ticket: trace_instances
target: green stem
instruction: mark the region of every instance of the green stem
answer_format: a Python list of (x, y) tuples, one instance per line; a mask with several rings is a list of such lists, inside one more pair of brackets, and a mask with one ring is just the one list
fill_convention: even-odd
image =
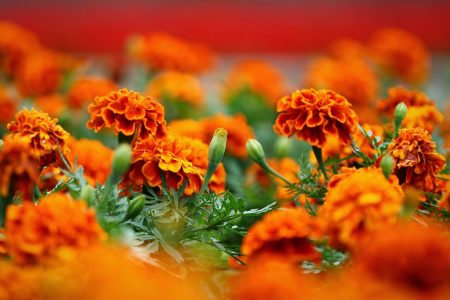
[(295, 184), (293, 183), (286, 178), (271, 167), (269, 166), (265, 160), (259, 163), (259, 165), (267, 172), (280, 179), (286, 183), (287, 185), (292, 186)]
[(319, 164), (319, 168), (324, 176), (325, 180), (328, 182), (329, 179), (328, 176), (325, 166), (323, 162), (322, 153), (322, 149), (315, 146), (312, 146), (312, 149), (318, 163)]
[(210, 163), (208, 166), (206, 174), (205, 174), (203, 183), (200, 190), (199, 195), (203, 194), (207, 187), (210, 180), (218, 166), (218, 164), (214, 164)]

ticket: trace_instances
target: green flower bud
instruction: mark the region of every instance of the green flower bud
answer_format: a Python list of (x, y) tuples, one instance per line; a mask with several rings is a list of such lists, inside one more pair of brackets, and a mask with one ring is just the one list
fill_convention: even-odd
[(0, 139), (0, 151), (3, 149), (4, 145), (4, 143), (2, 139)]
[(246, 146), (247, 152), (251, 159), (260, 164), (265, 161), (265, 155), (264, 150), (261, 144), (255, 139), (249, 139), (247, 142)]
[(131, 163), (132, 157), (132, 151), (130, 145), (126, 144), (122, 144), (118, 146), (118, 147), (115, 151), (112, 166), (112, 170), (114, 177), (119, 177), (125, 173), (128, 169)]
[(84, 200), (89, 206), (93, 206), (95, 203), (95, 196), (96, 198), (95, 192), (95, 188), (92, 186), (88, 184), (83, 187), (80, 194), (80, 199)]
[(215, 131), (214, 135), (209, 145), (208, 156), (209, 165), (210, 164), (217, 165), (221, 162), (224, 155), (226, 149), (227, 139), (227, 131), (223, 128), (217, 128)]
[(127, 211), (125, 216), (123, 220), (126, 221), (134, 218), (140, 214), (144, 208), (145, 204), (145, 195), (139, 195), (132, 199), (129, 203)]
[(399, 124), (401, 124), (401, 123), (405, 117), (407, 112), (407, 107), (405, 103), (403, 102), (400, 103), (396, 105), (394, 113), (395, 122)]
[(387, 154), (381, 159), (380, 166), (383, 173), (386, 178), (389, 179), (392, 173), (394, 166), (394, 160), (391, 155)]

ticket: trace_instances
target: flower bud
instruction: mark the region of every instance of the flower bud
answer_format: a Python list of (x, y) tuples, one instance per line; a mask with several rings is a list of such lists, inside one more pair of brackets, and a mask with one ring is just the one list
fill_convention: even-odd
[(208, 156), (209, 165), (210, 164), (217, 165), (221, 162), (224, 155), (226, 149), (227, 137), (227, 131), (223, 128), (217, 128), (215, 131), (214, 135), (209, 145)]
[(81, 189), (80, 198), (81, 199), (85, 201), (89, 206), (93, 206), (95, 203), (95, 196), (96, 198), (95, 192), (95, 188), (92, 186), (88, 184)]
[(394, 117), (397, 123), (398, 120), (400, 124), (401, 123), (405, 117), (407, 112), (407, 107), (405, 103), (403, 102), (400, 103), (396, 105), (394, 113)]
[(394, 166), (394, 160), (391, 155), (387, 154), (381, 159), (380, 166), (383, 173), (386, 178), (389, 179), (392, 173)]
[(127, 171), (130, 165), (132, 157), (132, 152), (131, 147), (127, 144), (122, 144), (118, 146), (119, 147), (115, 150), (112, 165), (112, 170), (113, 174), (117, 177), (119, 177)]
[(129, 203), (128, 207), (124, 220), (125, 221), (132, 219), (139, 215), (142, 211), (145, 205), (145, 195), (139, 195), (132, 199)]
[(265, 154), (262, 145), (255, 139), (249, 139), (247, 142), (246, 146), (247, 152), (251, 159), (260, 164), (261, 163), (265, 161)]

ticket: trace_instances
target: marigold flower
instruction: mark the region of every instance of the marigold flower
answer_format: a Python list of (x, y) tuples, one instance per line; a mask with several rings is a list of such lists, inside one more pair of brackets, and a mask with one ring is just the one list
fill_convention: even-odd
[(81, 109), (85, 107), (89, 103), (93, 101), (96, 97), (105, 95), (109, 93), (118, 89), (117, 85), (112, 81), (108, 79), (99, 77), (81, 77), (74, 81), (71, 86), (67, 94), (68, 103), (70, 107), (77, 109)]
[(432, 191), (436, 188), (436, 175), (444, 169), (446, 162), (443, 156), (436, 152), (436, 145), (432, 140), (430, 134), (425, 130), (421, 128), (406, 128), (399, 130), (399, 135), (389, 144), (388, 151), (394, 159), (395, 164), (394, 171), (399, 179), (401, 184), (412, 185), (423, 190)]
[(198, 139), (206, 143), (210, 142), (208, 139), (209, 135), (206, 133), (204, 124), (201, 121), (192, 119), (179, 119), (177, 120), (172, 120), (169, 124), (169, 132), (176, 136), (184, 137), (188, 137), (194, 139)]
[(438, 124), (442, 122), (444, 118), (442, 114), (438, 111), (435, 105), (426, 105), (419, 107), (412, 107), (408, 108), (407, 114), (402, 123), (403, 127), (410, 128), (421, 127), (428, 131), (433, 131), (434, 127)]
[(205, 143), (209, 143), (214, 134), (215, 130), (218, 128), (224, 128), (228, 132), (227, 143), (227, 154), (235, 156), (241, 158), (245, 158), (247, 154), (246, 149), (246, 144), (248, 140), (254, 137), (254, 134), (250, 126), (248, 125), (244, 116), (239, 114), (232, 116), (227, 116), (222, 114), (218, 114), (213, 116), (202, 119), (202, 123), (206, 137)]
[(226, 98), (233, 94), (238, 92), (245, 88), (247, 88), (256, 93), (260, 94), (266, 100), (268, 105), (272, 106), (276, 106), (277, 100), (282, 96), (285, 91), (285, 80), (280, 72), (273, 66), (262, 60), (246, 60), (235, 65), (231, 71), (225, 84), (226, 92)]
[(52, 93), (56, 91), (62, 79), (62, 71), (59, 62), (59, 58), (57, 54), (47, 50), (43, 50), (29, 54), (24, 58), (17, 71), (16, 78), (16, 85), (23, 96), (38, 96)]
[(113, 151), (98, 141), (85, 139), (76, 140), (72, 139), (69, 144), (70, 151), (69, 160), (73, 162), (76, 160), (78, 165), (83, 167), (84, 174), (87, 182), (93, 186), (97, 186), (97, 183), (104, 184), (110, 173), (113, 157)]
[(279, 114), (275, 122), (274, 129), (276, 133), (289, 137), (295, 134), (299, 139), (303, 139), (309, 142), (310, 144), (319, 148), (323, 147), (327, 139), (326, 134), (339, 136), (339, 140), (346, 144), (351, 143), (351, 133), (356, 130), (357, 121), (357, 117), (355, 113), (352, 109), (352, 105), (342, 96), (330, 90), (324, 90), (304, 89), (295, 91), (290, 95), (285, 96), (278, 101), (277, 110)]
[(136, 191), (141, 191), (145, 184), (153, 188), (157, 188), (161, 190), (163, 188), (162, 175), (164, 175), (167, 187), (177, 190), (188, 180), (184, 193), (190, 195), (200, 190), (202, 183), (202, 170), (191, 162), (188, 158), (194, 149), (190, 144), (185, 143), (178, 138), (169, 135), (163, 138), (157, 139), (151, 136), (145, 139), (136, 142), (133, 149), (133, 161), (123, 181), (121, 182), (120, 187), (124, 189), (124, 193), (128, 193), (129, 187)]
[(166, 135), (166, 122), (164, 118), (164, 108), (161, 104), (149, 97), (142, 97), (139, 93), (122, 89), (118, 91), (113, 91), (103, 96), (96, 97), (94, 102), (88, 106), (88, 110), (91, 115), (90, 119), (87, 123), (88, 128), (93, 129), (97, 132), (104, 128), (113, 128), (116, 134), (120, 133), (126, 136), (131, 136), (135, 134), (139, 138), (143, 139), (149, 136), (162, 137)]
[(0, 21), (0, 69), (8, 75), (14, 74), (17, 70), (18, 65), (20, 64), (26, 54), (36, 51), (40, 46), (37, 37), (31, 32), (10, 22), (4, 21)]
[(59, 193), (54, 193), (42, 199), (37, 206), (33, 203), (29, 202), (25, 202), (22, 206), (11, 205), (8, 207), (6, 219), (6, 234), (8, 250), (13, 260), (20, 264), (27, 264), (39, 262), (51, 259), (59, 258), (69, 251), (90, 247), (106, 239), (106, 235), (97, 222), (94, 210), (88, 208), (84, 201), (77, 201), (70, 199), (67, 195)]
[(45, 95), (36, 97), (34, 101), (36, 105), (39, 109), (41, 111), (49, 114), (50, 116), (55, 117), (59, 116), (65, 109), (66, 107), (65, 100), (63, 96), (58, 94), (47, 94), (49, 95)]
[[(450, 240), (447, 233), (445, 233), (431, 225), (427, 226), (414, 222), (410, 222), (392, 227), (388, 227), (378, 232), (360, 249), (355, 258), (355, 264), (360, 270), (362, 274), (368, 275), (381, 281), (387, 281), (391, 284), (418, 292), (426, 292), (426, 297), (430, 296), (433, 291), (443, 288), (447, 288), (450, 281)], [(436, 298), (430, 297), (434, 299), (442, 299)]]
[(408, 32), (398, 29), (392, 28), (388, 28), (376, 32), (372, 37), (368, 45), (369, 51), (376, 62), (389, 74), (414, 84), (418, 84), (424, 81), (428, 75), (429, 67), (429, 54), (424, 44), (415, 36)]
[(388, 92), (387, 98), (382, 100), (378, 102), (378, 110), (388, 116), (393, 117), (396, 106), (402, 102), (407, 106), (408, 110), (413, 107), (418, 107), (431, 106), (435, 105), (434, 101), (429, 98), (423, 93), (419, 91), (415, 90), (409, 90), (400, 86), (396, 87), (388, 88)]
[(151, 70), (173, 70), (191, 73), (199, 73), (210, 69), (214, 63), (215, 57), (211, 50), (201, 44), (194, 43), (183, 40), (162, 32), (155, 32), (145, 35), (135, 36), (130, 42), (129, 49), (132, 57), (141, 62), (145, 63)]
[(333, 59), (325, 57), (321, 57), (313, 61), (308, 70), (304, 79), (305, 85), (314, 88), (330, 89), (343, 96), (354, 106), (367, 106), (374, 100), (377, 94), (379, 85), (378, 79), (367, 63), (362, 60), (354, 59)]
[(0, 85), (0, 124), (5, 124), (12, 120), (17, 109), (18, 103), (9, 95), (6, 87), (2, 85)]
[(339, 180), (330, 180), (329, 187), (324, 204), (319, 211), (319, 215), (325, 224), (332, 243), (338, 246), (352, 249), (366, 236), (382, 226), (396, 222), (398, 213), (400, 212), (403, 202), (403, 194), (397, 180), (393, 177), (391, 181), (387, 180), (379, 169), (357, 169), (359, 170), (349, 171), (343, 176), (339, 176)]
[(198, 107), (202, 105), (204, 101), (203, 91), (199, 79), (190, 74), (172, 71), (166, 71), (156, 76), (148, 83), (145, 94), (163, 102), (168, 100), (173, 101), (178, 101), (186, 103), (196, 107)]
[(8, 123), (7, 127), (11, 134), (30, 138), (32, 148), (37, 151), (41, 159), (41, 164), (44, 166), (54, 162), (58, 161), (59, 157), (58, 148), (64, 155), (68, 154), (69, 150), (66, 144), (70, 134), (64, 130), (61, 126), (57, 124), (57, 119), (53, 119), (46, 113), (34, 110), (23, 109), (16, 114), (14, 120)]
[(315, 250), (311, 240), (321, 238), (322, 230), (316, 219), (312, 217), (303, 209), (297, 208), (292, 209), (285, 209), (273, 211), (266, 214), (263, 219), (252, 226), (244, 238), (241, 248), (242, 254), (254, 259), (262, 255), (286, 257), (292, 261), (313, 260), (320, 258), (320, 254)]
[(29, 137), (25, 137), (10, 135), (6, 135), (3, 140), (4, 144), (0, 152), (0, 195), (4, 197), (8, 196), (11, 190), (15, 193), (19, 192), (21, 195), (23, 200), (32, 200), (34, 182), (38, 179), (40, 166), (38, 153), (31, 146), (31, 141)]

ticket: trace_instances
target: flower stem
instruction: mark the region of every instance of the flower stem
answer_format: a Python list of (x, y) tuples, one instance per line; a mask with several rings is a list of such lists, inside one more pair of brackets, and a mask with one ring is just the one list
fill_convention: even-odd
[(319, 165), (319, 167), (321, 171), (324, 176), (325, 179), (328, 183), (329, 178), (324, 165), (322, 155), (322, 149), (315, 146), (312, 146), (312, 149), (316, 159)]

